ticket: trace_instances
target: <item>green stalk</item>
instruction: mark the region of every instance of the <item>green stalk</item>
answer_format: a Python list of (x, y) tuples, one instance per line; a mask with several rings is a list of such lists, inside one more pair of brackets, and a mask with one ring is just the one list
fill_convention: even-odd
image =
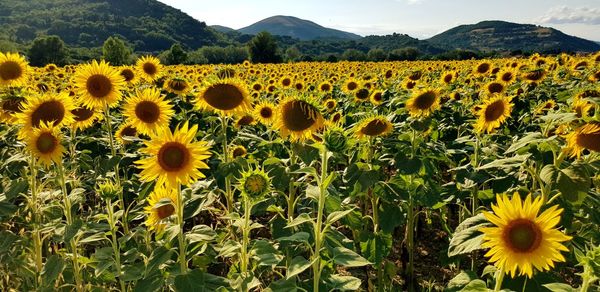
[(326, 196), (326, 190), (323, 181), (327, 178), (328, 172), (327, 168), (328, 158), (326, 149), (322, 149), (321, 176), (319, 183), (320, 192), (318, 202), (318, 206), (317, 221), (314, 227), (315, 247), (313, 255), (313, 259), (314, 262), (312, 266), (313, 272), (313, 292), (319, 292), (319, 287), (321, 272), (321, 266), (320, 251), (322, 247), (323, 234), (322, 225), (322, 219), (323, 215)]
[[(126, 210), (125, 205), (122, 186), (120, 178), (119, 163), (117, 163), (114, 168), (115, 174), (116, 183), (119, 191), (118, 190), (119, 206), (122, 211), (123, 209), (123, 216), (121, 222), (122, 223), (125, 235), (129, 234), (127, 208)], [(105, 104), (105, 121), (107, 126), (107, 130), (109, 135), (109, 140), (111, 151), (111, 156), (114, 157), (116, 156), (116, 149), (113, 134), (113, 130), (111, 122), (110, 114), (110, 110), (108, 104)]]
[[(474, 157), (473, 162), (473, 167), (475, 171), (479, 165), (479, 160), (480, 142), (480, 138), (479, 134), (476, 134), (475, 138)], [(471, 215), (474, 216), (477, 214), (478, 204), (478, 187), (476, 184), (472, 189), (472, 206)], [(477, 251), (472, 252), (471, 265), (471, 270), (475, 270)]]
[[(60, 183), (63, 195), (64, 204), (65, 210), (65, 214), (67, 221), (67, 225), (69, 226), (73, 224), (72, 209), (70, 198), (68, 196), (63, 166), (62, 163), (58, 163), (56, 166), (59, 175)], [(78, 256), (77, 245), (74, 237), (70, 242), (73, 263), (74, 275), (76, 283), (76, 287), (77, 291), (83, 291), (83, 282), (81, 278), (80, 269), (78, 261)]]
[(178, 184), (177, 189), (177, 199), (178, 197), (177, 206), (177, 222), (179, 226), (178, 241), (179, 239), (179, 257), (181, 274), (186, 274), (187, 272), (186, 248), (185, 244), (184, 231), (183, 205), (184, 207), (183, 197), (180, 184)]
[(241, 272), (244, 278), (248, 270), (249, 261), (247, 249), (248, 249), (249, 241), (250, 216), (252, 207), (250, 203), (250, 200), (245, 194), (244, 199), (244, 223), (242, 229), (242, 239), (241, 262), (240, 264), (241, 268)]
[[(409, 202), (407, 218), (408, 222), (407, 223), (407, 245), (409, 256), (409, 262), (408, 266), (407, 273), (409, 277), (409, 290), (412, 291), (414, 290), (414, 282), (413, 284), (414, 276), (414, 234), (415, 222), (414, 201), (413, 192), (409, 190)], [(410, 180), (412, 186), (412, 174)]]
[(502, 284), (505, 273), (504, 273), (503, 269), (499, 269), (496, 273), (496, 281), (494, 289), (495, 292), (498, 291), (500, 291)]
[[(227, 123), (226, 116), (222, 114), (221, 119), (223, 139), (223, 156), (224, 154), (223, 162), (228, 164), (229, 160), (229, 156), (227, 136)], [(226, 194), (227, 212), (228, 214), (233, 212), (233, 203), (234, 205), (233, 197), (233, 193), (231, 187), (231, 183), (230, 179), (227, 174), (225, 177), (225, 190)]]
[(126, 287), (125, 283), (122, 279), (121, 263), (120, 256), (120, 250), (117, 239), (117, 228), (116, 223), (114, 219), (114, 214), (113, 205), (111, 199), (107, 198), (106, 203), (108, 216), (108, 220), (111, 231), (111, 242), (113, 250), (115, 257), (115, 263), (116, 267), (117, 275), (119, 279), (119, 283), (122, 291), (126, 291)]
[(42, 247), (42, 243), (40, 234), (39, 225), (41, 223), (39, 211), (38, 207), (37, 184), (37, 167), (35, 158), (33, 154), (30, 157), (29, 165), (30, 169), (30, 175), (31, 203), (31, 207), (34, 219), (34, 230), (32, 235), (34, 252), (34, 258), (36, 270), (36, 287), (41, 287), (41, 273), (43, 266)]
[[(295, 194), (294, 177), (292, 173), (292, 178), (290, 179), (289, 188), (289, 194), (287, 199), (288, 209), (287, 207), (288, 222), (292, 222), (294, 216), (295, 208), (295, 199), (296, 201)], [(296, 156), (294, 152), (290, 148), (290, 167), (293, 166), (296, 162)]]

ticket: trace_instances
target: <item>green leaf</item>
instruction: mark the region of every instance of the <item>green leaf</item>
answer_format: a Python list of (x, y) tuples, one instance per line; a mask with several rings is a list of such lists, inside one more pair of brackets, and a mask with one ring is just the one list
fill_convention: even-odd
[(347, 267), (358, 267), (368, 265), (372, 263), (369, 261), (350, 249), (341, 246), (333, 248), (332, 252), (333, 258), (332, 258), (334, 263), (340, 265)]
[(468, 284), (462, 289), (459, 291), (464, 292), (486, 292), (489, 290), (488, 289), (485, 282), (483, 280), (477, 279), (472, 281)]
[(286, 241), (297, 242), (308, 242), (308, 240), (310, 236), (310, 234), (306, 232), (297, 232), (293, 234), (292, 235), (278, 238), (277, 237), (277, 241), (282, 242)]
[(390, 252), (392, 247), (392, 238), (391, 234), (380, 232), (376, 234), (369, 234), (367, 240), (360, 242), (361, 252), (366, 258), (368, 260), (378, 266), (383, 260)]
[(8, 217), (13, 215), (18, 209), (18, 207), (11, 203), (6, 201), (0, 201), (0, 217)]
[(145, 266), (143, 262), (136, 262), (138, 263), (128, 265), (124, 265), (122, 269), (122, 274), (123, 272), (122, 279), (123, 281), (128, 282), (135, 281), (143, 278), (145, 270)]
[(305, 213), (303, 213), (301, 214), (295, 218), (290, 223), (286, 225), (286, 228), (290, 228), (304, 223), (311, 222), (312, 222), (313, 219), (311, 218), (309, 214)]
[(527, 135), (513, 143), (512, 142), (511, 146), (504, 152), (508, 154), (519, 150), (524, 147), (528, 146), (531, 144), (536, 144), (540, 142), (545, 141), (546, 139), (542, 134), (538, 132), (534, 132)]
[(186, 239), (187, 239), (189, 243), (204, 242), (208, 242), (213, 241), (216, 237), (216, 233), (210, 226), (204, 225), (195, 225), (190, 232), (186, 233)]
[(67, 225), (65, 229), (64, 238), (63, 237), (64, 242), (70, 242), (76, 235), (82, 227), (83, 225), (83, 221), (79, 219), (76, 219), (71, 225)]
[[(310, 262), (303, 257), (301, 256), (297, 256), (292, 259), (292, 260), (287, 270), (287, 273), (286, 278), (289, 279), (301, 273), (312, 265), (312, 262)], [(314, 259), (317, 260), (317, 258)]]
[(20, 179), (12, 180), (9, 188), (4, 194), (6, 198), (6, 199), (11, 200), (20, 194), (25, 194), (29, 186), (29, 182), (26, 180)]
[(326, 220), (326, 224), (332, 224), (337, 221), (344, 217), (353, 211), (353, 209), (349, 209), (351, 210), (337, 211), (335, 211), (328, 215)]
[(175, 291), (190, 292), (206, 292), (215, 291), (219, 289), (227, 288), (230, 286), (229, 281), (225, 278), (217, 276), (197, 270), (194, 270), (186, 274), (177, 276), (174, 281)]
[(279, 264), (284, 257), (279, 252), (271, 243), (265, 240), (256, 240), (250, 252), (251, 255), (257, 258), (258, 266), (270, 266), (274, 267), (275, 265)]
[(296, 278), (291, 278), (293, 279), (283, 279), (276, 281), (272, 282), (266, 290), (265, 288), (265, 292), (295, 292), (299, 291), (299, 287), (298, 287), (296, 282)]
[(482, 248), (481, 246), (483, 238), (483, 234), (479, 230), (479, 229), (488, 225), (489, 223), (483, 214), (479, 214), (467, 219), (460, 224), (453, 235), (449, 245), (448, 254), (449, 257), (471, 252)]
[(477, 278), (474, 272), (472, 271), (461, 271), (459, 274), (450, 280), (447, 286), (448, 290), (453, 291), (457, 291), (462, 288), (469, 284), (469, 283)]
[(516, 155), (512, 157), (501, 159), (497, 159), (489, 163), (484, 165), (477, 168), (477, 170), (481, 170), (493, 168), (508, 169), (521, 166), (531, 155), (532, 154), (524, 154), (522, 155)]
[(325, 281), (330, 285), (332, 289), (343, 291), (358, 291), (361, 285), (361, 280), (355, 277), (351, 276), (343, 276), (338, 274), (334, 274), (329, 276)]
[(154, 272), (159, 271), (161, 265), (163, 264), (170, 259), (173, 253), (174, 252), (170, 249), (165, 248), (164, 246), (160, 246), (160, 247), (152, 251), (152, 253), (148, 261), (148, 263), (146, 267), (144, 275), (146, 277)]
[(576, 289), (567, 284), (561, 283), (552, 283), (548, 284), (544, 284), (541, 286), (543, 286), (551, 291), (556, 292), (575, 292), (579, 290), (577, 289)]
[(48, 257), (46, 262), (41, 272), (41, 274), (43, 281), (46, 285), (51, 285), (58, 277), (63, 270), (65, 266), (64, 260), (60, 256), (56, 255), (51, 255), (53, 256)]
[(6, 230), (2, 230), (4, 231), (0, 231), (0, 253), (4, 253), (8, 251), (12, 247), (13, 243), (17, 241), (19, 237), (11, 232)]
[(165, 280), (162, 276), (158, 270), (157, 272), (146, 277), (136, 282), (133, 292), (138, 292), (162, 291), (162, 290)]
[(581, 199), (579, 193), (584, 193), (584, 196), (589, 190), (591, 185), (591, 181), (587, 172), (585, 168), (581, 165), (572, 165), (567, 168), (559, 172), (557, 180), (557, 186), (559, 190), (566, 199), (572, 203), (578, 202), (581, 203)]

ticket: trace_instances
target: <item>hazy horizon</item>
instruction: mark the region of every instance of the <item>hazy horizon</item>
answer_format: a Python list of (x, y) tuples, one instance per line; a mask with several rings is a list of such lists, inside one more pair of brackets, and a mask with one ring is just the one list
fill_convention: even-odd
[[(296, 1), (261, 0), (249, 2), (241, 0), (215, 1), (172, 0), (158, 0), (174, 7), (209, 25), (220, 25), (236, 29), (242, 28), (269, 17), (277, 15), (293, 16), (314, 22), (325, 27), (337, 29), (361, 35), (382, 35), (394, 33), (408, 34), (419, 39), (425, 39), (459, 25), (475, 23), (486, 20), (499, 20), (527, 24), (534, 24), (554, 28), (571, 35), (595, 41), (600, 41), (600, 1), (586, 0), (561, 1), (557, 0), (532, 0), (528, 1), (506, 0), (501, 3), (486, 1), (468, 0), (446, 1), (424, 0), (378, 0), (366, 2), (357, 0), (345, 1), (341, 0), (321, 1), (314, 0)], [(228, 11), (228, 17), (224, 16), (223, 11)]]

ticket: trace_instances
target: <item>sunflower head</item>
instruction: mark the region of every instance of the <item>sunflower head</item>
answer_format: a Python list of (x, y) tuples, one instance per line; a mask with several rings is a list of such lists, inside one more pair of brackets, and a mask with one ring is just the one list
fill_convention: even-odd
[(161, 129), (168, 128), (170, 120), (174, 113), (173, 106), (161, 96), (161, 92), (155, 88), (144, 88), (146, 89), (136, 91), (134, 95), (130, 96), (126, 101), (123, 110), (123, 115), (140, 133), (148, 135), (153, 134)]
[(9, 96), (0, 99), (0, 122), (8, 123), (11, 124), (17, 122), (18, 118), (17, 119), (17, 114), (22, 112), (21, 103), (26, 101), (23, 96)]
[(504, 92), (505, 88), (505, 85), (502, 83), (498, 81), (492, 81), (484, 85), (485, 92), (488, 94), (498, 94)]
[(385, 117), (380, 115), (376, 115), (364, 119), (357, 124), (354, 131), (357, 138), (370, 137), (374, 137), (386, 135), (390, 133), (393, 129), (392, 123)]
[(593, 123), (588, 123), (578, 128), (573, 132), (567, 135), (567, 142), (568, 144), (566, 149), (569, 150), (572, 157), (576, 156), (578, 158), (580, 157), (585, 149), (597, 152), (600, 152), (600, 123), (592, 122)]
[(540, 82), (545, 78), (546, 74), (545, 70), (543, 69), (534, 69), (536, 70), (532, 70), (525, 72), (521, 75), (523, 79), (527, 81), (529, 83), (536, 83), (536, 84)]
[(327, 99), (326, 99), (323, 103), (324, 108), (329, 112), (331, 112), (335, 110), (337, 105), (337, 101), (335, 99), (331, 98)]
[(101, 197), (105, 199), (111, 199), (116, 198), (119, 192), (119, 189), (117, 184), (111, 180), (108, 180), (103, 182), (98, 183), (97, 188), (97, 192), (100, 196)]
[(192, 184), (197, 179), (206, 177), (200, 171), (200, 169), (209, 169), (208, 165), (203, 161), (210, 157), (209, 144), (205, 141), (193, 142), (197, 132), (197, 125), (190, 128), (187, 122), (172, 133), (168, 128), (159, 130), (156, 135), (151, 135), (151, 139), (145, 142), (147, 148), (142, 148), (140, 151), (148, 156), (136, 162), (142, 170), (140, 176), (142, 181), (152, 181), (157, 180), (157, 184), (167, 184), (171, 186)]
[(178, 203), (177, 200), (177, 192), (176, 188), (161, 185), (157, 185), (153, 192), (147, 197), (148, 204), (144, 209), (147, 216), (146, 222), (145, 223), (149, 230), (154, 230), (159, 233), (164, 230), (165, 224), (164, 222), (171, 216), (175, 214), (176, 207)]
[(206, 84), (197, 95), (196, 104), (198, 108), (206, 110), (211, 110), (221, 114), (228, 115), (238, 113), (243, 114), (251, 110), (251, 102), (249, 93), (244, 82), (236, 79), (220, 79)]
[(16, 53), (4, 53), (0, 52), (0, 87), (6, 86), (11, 87), (23, 86), (27, 82), (29, 74), (28, 75), (29, 68), (27, 63), (24, 57)]
[(478, 106), (478, 110), (475, 112), (478, 117), (475, 127), (476, 131), (481, 132), (485, 132), (489, 133), (493, 131), (497, 128), (510, 116), (512, 109), (513, 105), (511, 102), (511, 98), (504, 96), (498, 95), (494, 95), (489, 98), (485, 100), (483, 104)]
[(130, 123), (123, 123), (117, 130), (115, 135), (117, 140), (123, 145), (125, 145), (131, 142), (130, 138), (135, 138), (139, 136), (138, 130)]
[(491, 71), (492, 65), (489, 61), (483, 61), (479, 63), (474, 67), (474, 73), (477, 75), (485, 75), (489, 73)]
[(484, 212), (485, 217), (495, 226), (481, 228), (480, 231), (484, 234), (482, 246), (491, 249), (484, 255), (498, 268), (514, 277), (518, 271), (520, 275), (526, 275), (531, 279), (535, 270), (543, 271), (549, 270), (554, 266), (554, 262), (561, 262), (566, 260), (559, 252), (569, 250), (561, 243), (572, 239), (555, 228), (559, 223), (562, 211), (556, 205), (548, 208), (542, 213), (538, 215), (543, 204), (540, 196), (533, 200), (529, 194), (523, 203), (519, 194), (515, 193), (510, 200), (507, 195), (498, 195), (496, 205), (491, 205), (494, 213)]
[(383, 102), (383, 91), (381, 90), (376, 90), (371, 93), (370, 100), (373, 105), (381, 105)]
[(409, 111), (410, 115), (414, 117), (426, 117), (428, 116), (439, 107), (440, 103), (439, 93), (437, 90), (429, 89), (419, 91), (413, 94), (411, 98), (407, 101), (406, 106)]
[(237, 128), (243, 128), (241, 127), (252, 125), (256, 123), (256, 120), (252, 114), (245, 114), (240, 117), (236, 119), (234, 126)]
[(283, 137), (287, 137), (290, 136), (291, 140), (299, 140), (301, 141), (311, 137), (312, 133), (323, 127), (324, 120), (317, 103), (311, 97), (287, 97), (278, 105), (277, 120), (275, 126)]
[(71, 124), (74, 120), (72, 110), (76, 109), (71, 98), (66, 91), (58, 94), (50, 93), (39, 95), (32, 95), (22, 106), (22, 112), (16, 114), (15, 116), (24, 127), (27, 130), (40, 127), (44, 123), (60, 127)]
[(125, 82), (128, 84), (135, 84), (139, 81), (138, 75), (132, 66), (122, 66), (120, 69), (120, 74)]
[(168, 79), (164, 84), (164, 89), (171, 93), (177, 94), (180, 95), (184, 95), (188, 93), (191, 89), (191, 88), (190, 84), (186, 81), (186, 79), (178, 77), (173, 77), (175, 78)]
[(70, 125), (75, 129), (82, 130), (89, 128), (95, 123), (94, 122), (103, 118), (103, 117), (98, 110), (89, 108), (85, 106), (81, 106), (71, 110), (74, 122)]
[(153, 82), (161, 76), (162, 72), (162, 66), (157, 58), (153, 56), (144, 56), (138, 59), (136, 63), (136, 67), (138, 71), (138, 73), (142, 78), (148, 82)]
[(498, 71), (497, 77), (497, 81), (501, 82), (505, 85), (508, 85), (513, 83), (516, 79), (516, 73), (511, 69), (506, 69), (499, 72)]
[(263, 101), (254, 107), (254, 116), (263, 124), (267, 125), (271, 125), (276, 119), (276, 109), (275, 105), (267, 101)]
[(238, 157), (245, 157), (247, 153), (247, 149), (242, 145), (235, 145), (231, 150), (231, 157), (234, 159)]
[(246, 171), (242, 173), (242, 177), (239, 181), (239, 188), (244, 196), (252, 200), (260, 200), (268, 192), (270, 188), (271, 180), (268, 176), (263, 170), (257, 169), (251, 169), (253, 170)]
[(76, 91), (81, 97), (82, 104), (88, 107), (102, 109), (107, 106), (112, 107), (116, 106), (122, 97), (122, 91), (126, 84), (123, 77), (120, 75), (120, 71), (112, 67), (107, 63), (103, 61), (99, 63), (95, 60), (89, 64), (81, 65), (77, 70), (74, 77), (76, 87)]
[(62, 156), (65, 148), (61, 144), (61, 134), (59, 128), (47, 123), (42, 123), (39, 127), (31, 129), (25, 136), (26, 138), (27, 149), (36, 157), (38, 161), (48, 167), (54, 162), (58, 164), (62, 163)]

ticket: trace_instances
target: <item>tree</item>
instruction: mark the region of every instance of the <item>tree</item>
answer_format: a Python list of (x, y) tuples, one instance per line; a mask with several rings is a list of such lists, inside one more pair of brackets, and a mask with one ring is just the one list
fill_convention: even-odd
[(187, 53), (179, 43), (174, 43), (171, 47), (167, 53), (165, 59), (166, 57), (166, 63), (170, 65), (175, 65), (182, 64), (186, 63), (188, 59), (188, 55)]
[(371, 49), (367, 54), (367, 56), (368, 60), (377, 62), (380, 61), (385, 61), (387, 55), (383, 49), (379, 49), (375, 48), (377, 49)]
[(110, 36), (104, 43), (102, 49), (104, 59), (109, 62), (113, 65), (119, 66), (121, 65), (128, 64), (130, 60), (131, 51), (123, 40), (115, 36)]
[(256, 35), (248, 44), (249, 51), (251, 59), (254, 63), (277, 63), (281, 62), (282, 58), (277, 53), (278, 48), (275, 40), (271, 34), (265, 31), (263, 31)]
[(286, 59), (287, 62), (293, 62), (298, 61), (301, 56), (301, 54), (299, 50), (296, 46), (291, 46), (285, 51)]
[(366, 60), (366, 55), (364, 52), (354, 49), (348, 49), (342, 54), (342, 58), (343, 60), (354, 61), (362, 61)]
[(59, 36), (54, 35), (50, 36), (45, 36), (37, 37), (33, 42), (30, 48), (28, 53), (29, 59), (30, 64), (34, 66), (43, 66), (52, 63), (61, 66), (65, 65), (67, 63), (68, 53), (64, 43), (62, 39)]
[(415, 48), (411, 47), (406, 47), (408, 48), (396, 49), (392, 51), (388, 54), (388, 60), (395, 61), (406, 61), (404, 60), (412, 61), (417, 59), (420, 55), (421, 54), (419, 50)]

